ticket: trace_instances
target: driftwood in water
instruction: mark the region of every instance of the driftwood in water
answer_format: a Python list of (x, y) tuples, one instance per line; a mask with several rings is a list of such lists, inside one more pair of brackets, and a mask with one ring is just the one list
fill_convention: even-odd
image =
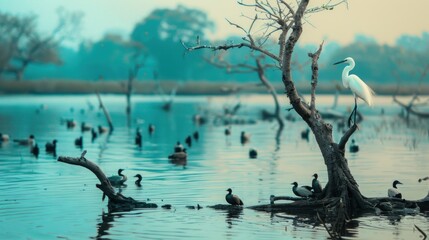
[(101, 109), (102, 108), (103, 111), (107, 121), (108, 121), (109, 127), (109, 132), (113, 132), (113, 128), (114, 129), (112, 121), (109, 113), (107, 109), (104, 105), (101, 98), (99, 93), (97, 92), (96, 94), (99, 101), (99, 105)]
[(137, 201), (130, 197), (126, 197), (119, 193), (116, 193), (113, 187), (104, 173), (96, 164), (85, 158), (86, 150), (85, 150), (80, 157), (73, 157), (59, 156), (57, 161), (63, 162), (68, 164), (77, 165), (84, 167), (91, 171), (99, 180), (101, 184), (96, 184), (96, 187), (103, 191), (103, 200), (105, 195), (109, 198), (108, 206), (110, 211), (127, 211), (131, 210), (135, 208), (157, 208), (157, 204)]
[(421, 118), (429, 118), (429, 112), (422, 112), (415, 109), (415, 107), (420, 106), (427, 106), (428, 104), (427, 102), (421, 103), (414, 103), (419, 99), (418, 95), (414, 95), (410, 100), (408, 103), (404, 103), (397, 99), (396, 95), (393, 96), (393, 101), (399, 105), (405, 110), (406, 114), (404, 117), (408, 122), (410, 114), (414, 115)]

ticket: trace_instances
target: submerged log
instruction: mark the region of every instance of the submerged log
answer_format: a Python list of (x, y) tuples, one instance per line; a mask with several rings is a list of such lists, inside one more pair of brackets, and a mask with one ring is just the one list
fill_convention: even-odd
[(61, 162), (73, 165), (78, 165), (86, 168), (92, 172), (99, 179), (100, 183), (95, 186), (100, 189), (103, 193), (103, 201), (106, 195), (109, 200), (108, 205), (109, 211), (127, 211), (131, 210), (135, 208), (157, 208), (157, 205), (153, 203), (148, 203), (135, 200), (130, 197), (126, 197), (120, 193), (116, 193), (113, 187), (104, 173), (96, 164), (85, 158), (86, 150), (85, 150), (80, 157), (75, 157), (59, 156), (57, 160)]

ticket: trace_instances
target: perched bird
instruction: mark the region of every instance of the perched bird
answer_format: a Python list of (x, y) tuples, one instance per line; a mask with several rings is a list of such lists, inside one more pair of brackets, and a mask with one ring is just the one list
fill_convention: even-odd
[(184, 149), (183, 145), (178, 141), (177, 141), (176, 145), (174, 147), (174, 151), (175, 153), (182, 152)]
[(47, 142), (45, 145), (45, 151), (49, 153), (56, 153), (56, 147), (57, 141), (55, 138), (52, 142), (51, 144), (51, 142)]
[(301, 138), (304, 139), (309, 140), (309, 135), (310, 129), (306, 128), (308, 129), (301, 131)]
[(35, 142), (35, 139), (34, 135), (30, 135), (27, 139), (14, 139), (13, 142), (15, 142), (19, 144), (20, 145), (24, 145), (29, 146), (27, 145), (33, 146)]
[(0, 142), (5, 142), (9, 141), (9, 135), (1, 133), (0, 134)]
[(359, 151), (359, 147), (356, 143), (354, 139), (352, 139), (351, 144), (349, 148), (349, 150), (351, 153), (355, 153)]
[(84, 122), (82, 122), (81, 125), (81, 130), (82, 132), (89, 131), (92, 129), (92, 126), (88, 124), (87, 124)]
[(196, 131), (193, 133), (193, 137), (195, 141), (198, 141), (199, 139), (199, 133), (200, 132)]
[(105, 133), (109, 131), (110, 130), (106, 127), (104, 127), (100, 125), (98, 125), (98, 130), (99, 134)]
[(98, 135), (94, 128), (92, 128), (91, 131), (91, 140), (94, 141), (98, 136)]
[(229, 128), (225, 128), (224, 133), (226, 136), (232, 135), (231, 134), (231, 126), (227, 127)]
[(243, 205), (243, 203), (241, 199), (236, 195), (233, 195), (232, 192), (231, 188), (229, 188), (225, 191), (228, 191), (228, 194), (226, 194), (225, 198), (228, 203), (232, 205)]
[(397, 180), (395, 180), (392, 185), (393, 187), (388, 189), (388, 197), (395, 198), (402, 198), (402, 194), (398, 191), (397, 186), (397, 184), (403, 184)]
[(137, 131), (136, 133), (135, 140), (135, 144), (139, 146), (140, 148), (142, 145), (142, 136), (140, 132), (141, 131)]
[(30, 151), (37, 159), (40, 151), (37, 143), (35, 143), (34, 146), (31, 147), (31, 151)]
[(75, 146), (80, 147), (82, 148), (83, 144), (83, 138), (81, 135), (78, 139), (77, 137), (74, 142)]
[(292, 185), (294, 185), (292, 189), (293, 193), (297, 196), (302, 197), (308, 197), (312, 196), (313, 193), (311, 191), (312, 188), (309, 186), (302, 186), (298, 187), (298, 183), (297, 182), (293, 182)]
[(258, 154), (256, 149), (251, 148), (249, 151), (249, 158), (257, 158), (257, 156)]
[(190, 147), (192, 146), (192, 140), (191, 136), (188, 136), (185, 140), (185, 142), (189, 148)]
[(137, 174), (133, 177), (137, 177), (137, 181), (136, 179), (135, 184), (139, 187), (141, 187), (142, 176), (139, 174)]
[(318, 174), (316, 173), (312, 175), (314, 176), (312, 177), (314, 177), (312, 181), (312, 188), (314, 193), (321, 193), (323, 189), (322, 188), (322, 187), (318, 179)]
[(243, 144), (243, 145), (248, 142), (250, 141), (250, 135), (246, 134), (243, 130), (241, 133), (240, 140), (241, 144)]
[(109, 177), (108, 178), (108, 179), (112, 186), (120, 186), (124, 184), (127, 180), (127, 177), (121, 173), (125, 170), (123, 169), (118, 169), (118, 175), (113, 176)]
[(352, 57), (348, 57), (343, 60), (335, 63), (334, 65), (342, 63), (350, 64), (344, 68), (342, 74), (342, 83), (345, 88), (350, 88), (354, 95), (355, 105), (353, 110), (348, 120), (348, 125), (351, 126), (351, 119), (354, 113), (354, 124), (356, 124), (357, 99), (360, 98), (364, 101), (370, 106), (373, 104), (373, 99), (374, 91), (363, 81), (355, 74), (349, 75), (349, 72), (355, 67), (355, 63)]
[(152, 135), (153, 134), (155, 130), (155, 126), (153, 124), (149, 124), (148, 129), (149, 135)]

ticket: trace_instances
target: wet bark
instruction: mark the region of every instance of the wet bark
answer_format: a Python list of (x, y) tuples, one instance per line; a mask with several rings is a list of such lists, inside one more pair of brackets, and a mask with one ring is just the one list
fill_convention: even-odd
[(103, 201), (105, 196), (107, 196), (109, 200), (108, 205), (110, 211), (127, 211), (131, 210), (135, 208), (157, 208), (157, 205), (153, 203), (148, 203), (135, 200), (130, 197), (126, 197), (120, 193), (116, 193), (113, 187), (110, 183), (106, 176), (99, 166), (89, 160), (85, 158), (86, 150), (85, 150), (80, 157), (75, 157), (59, 156), (57, 160), (68, 164), (81, 166), (86, 168), (92, 172), (99, 179), (100, 183), (95, 186), (100, 189), (103, 193)]

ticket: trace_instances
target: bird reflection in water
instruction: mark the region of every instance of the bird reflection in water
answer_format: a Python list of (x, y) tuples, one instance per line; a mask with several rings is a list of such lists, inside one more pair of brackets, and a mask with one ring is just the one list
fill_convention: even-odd
[(228, 225), (227, 227), (230, 229), (232, 228), (234, 222), (237, 222), (236, 218), (237, 220), (242, 214), (242, 212), (243, 208), (241, 207), (236, 206), (232, 206), (226, 210), (226, 220), (225, 220)]
[(101, 216), (101, 222), (97, 224), (97, 236), (93, 238), (98, 239), (105, 239), (104, 235), (105, 236), (109, 235), (109, 229), (114, 226), (113, 223), (115, 220), (115, 218), (122, 218), (124, 214), (110, 213), (111, 212), (105, 213), (103, 209)]

